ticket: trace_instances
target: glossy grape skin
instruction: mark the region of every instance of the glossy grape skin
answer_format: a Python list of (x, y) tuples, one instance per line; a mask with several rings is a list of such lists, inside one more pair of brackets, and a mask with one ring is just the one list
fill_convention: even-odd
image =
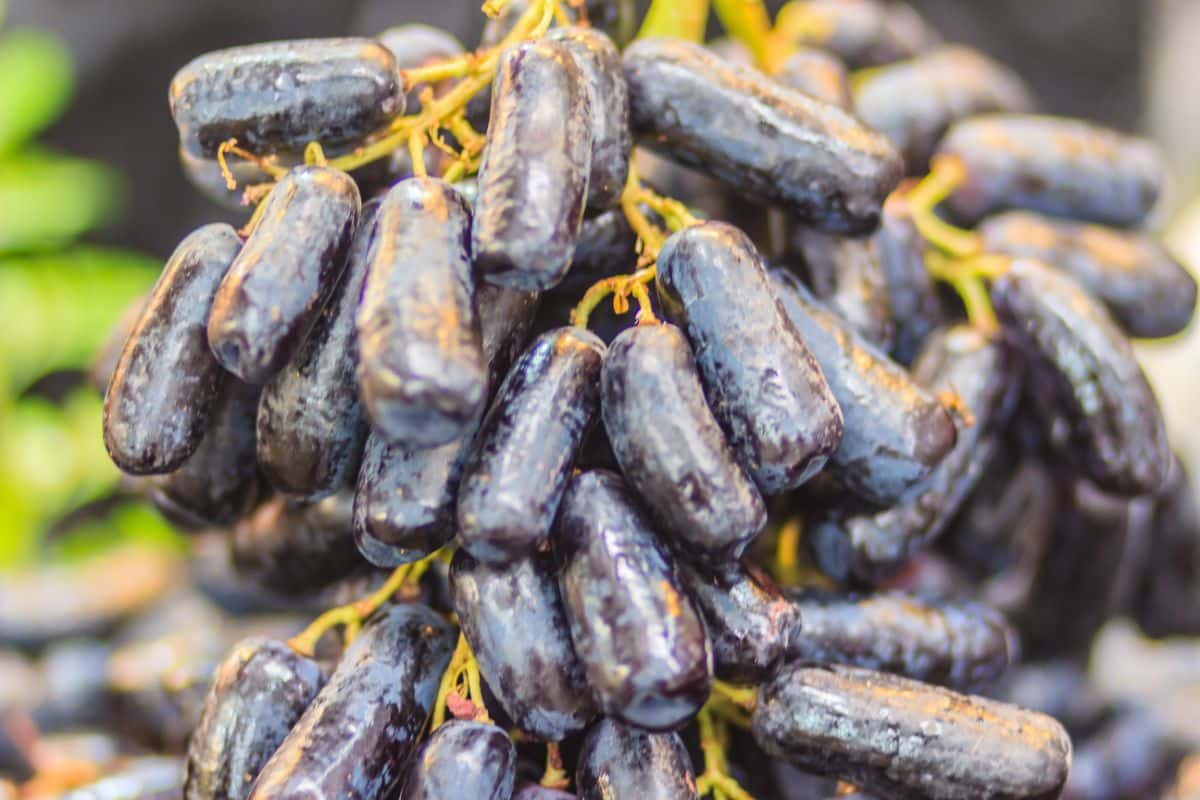
[(218, 288), (208, 323), (208, 343), (221, 365), (248, 383), (263, 384), (288, 363), (301, 344), (343, 271), (344, 260), (361, 209), (357, 186), (346, 174), (327, 167), (298, 167), (279, 180), (266, 199), (262, 216)]
[(1109, 311), (1130, 336), (1149, 338), (1167, 337), (1183, 332), (1195, 313), (1197, 294), (1196, 281), (1182, 264), (1148, 234), (1054, 219), (1029, 212), (1014, 211), (988, 218), (978, 228), (989, 251), (1020, 258), (1039, 259), (1070, 274), (1094, 296), (1105, 304)]
[(912, 60), (896, 63), (870, 72), (854, 86), (854, 109), (864, 122), (887, 136), (904, 157), (910, 174), (918, 175), (925, 172), (939, 140), (953, 122), (975, 115), (992, 112), (1029, 113), (1036, 107), (1031, 91), (1014, 71), (975, 50), (965, 46), (945, 46), (925, 53)]
[(255, 777), (324, 684), (324, 676), (316, 662), (297, 654), (284, 643), (261, 638), (252, 638), (238, 643), (224, 659), (217, 671), (198, 724), (190, 739), (183, 794), (184, 800), (234, 800), (244, 797)]
[[(432, 449), (411, 449), (392, 445), (376, 433), (368, 438), (356, 485), (354, 520), (355, 541), (364, 557), (377, 566), (392, 567), (422, 558), (447, 543), (455, 534), (455, 511), (459, 477), (474, 438), (474, 428), (455, 441)], [(489, 366), (489, 384), (498, 382), (525, 343), (538, 301), (537, 295), (483, 285), (478, 288), (476, 296), (482, 332), (482, 349)]]
[(295, 357), (264, 387), (257, 414), (257, 456), (260, 467), (275, 489), (303, 499), (316, 500), (350, 484), (357, 472), (369, 427), (359, 397), (355, 369), (357, 361), (357, 340), (355, 319), (367, 274), (369, 250), (374, 241), (374, 224), (379, 202), (366, 203), (347, 258), (347, 265), (330, 298)]
[(1166, 486), (1155, 502), (1150, 544), (1147, 550), (1147, 559), (1136, 579), (1131, 614), (1144, 634), (1153, 638), (1200, 635), (1200, 508), (1188, 471), (1176, 457)]
[(474, 421), (486, 398), (486, 367), (473, 295), (474, 289), (469, 248), (470, 212), (465, 202), (451, 186), (435, 178), (412, 178), (395, 185), (386, 195), (376, 221), (377, 234), (369, 256), (370, 264), (357, 323), (359, 347), (358, 386), (374, 430), (392, 443), (415, 449), (436, 447), (459, 438)]
[(570, 266), (573, 247), (578, 237), (588, 190), (592, 148), (592, 109), (586, 76), (569, 49), (561, 43), (538, 41), (515, 46), (501, 56), (493, 88), (491, 117), (478, 178), (479, 193), (472, 230), (475, 267), (481, 278), (495, 285), (525, 291), (545, 290), (560, 282)]
[(255, 457), (255, 419), (261, 391), (259, 387), (244, 383), (231, 376), (225, 376), (205, 435), (196, 450), (180, 468), (171, 473), (153, 479), (151, 497), (157, 508), (172, 521), (185, 527), (199, 527), (229, 524), (247, 512), (260, 494)]
[(171, 256), (131, 330), (107, 387), (104, 408), (104, 443), (115, 464), (125, 472), (139, 475), (168, 473), (180, 467), (197, 448), (205, 432), (222, 379), (222, 371), (209, 350), (204, 331), (215, 292), (242, 244), (230, 225), (214, 224), (199, 228), (183, 240)]
[(458, 536), (463, 547), (477, 559), (491, 563), (503, 563), (513, 556), (528, 554), (548, 538), (579, 447), (595, 419), (600, 399), (599, 378), (605, 347), (597, 337), (584, 329), (566, 327), (552, 330), (537, 338), (514, 364), (483, 421), (459, 485), (457, 505)]
[(750, 561), (740, 561), (722, 568), (710, 570), (685, 563), (678, 565), (681, 584), (697, 606), (706, 623), (713, 655), (714, 675), (721, 680), (745, 683), (757, 683), (769, 678), (783, 658), (790, 638), (801, 632), (803, 616), (800, 611), (784, 594), (769, 576)]
[(738, 464), (735, 455), (706, 402), (692, 352), (682, 332), (671, 324), (629, 327), (608, 347), (602, 372), (602, 415), (608, 439), (624, 474), (663, 529), (695, 557), (721, 564), (736, 559), (766, 524), (766, 508), (760, 494)]
[(631, 102), (631, 118), (634, 130), (651, 147), (685, 165), (700, 168), (734, 190), (749, 197), (784, 207), (803, 223), (834, 233), (863, 234), (875, 227), (883, 198), (899, 183), (903, 169), (901, 159), (887, 141), (841, 109), (782, 86), (751, 67), (728, 62), (699, 45), (680, 40), (648, 39), (635, 42), (623, 54)]
[(352, 491), (344, 490), (314, 503), (291, 505), (282, 497), (274, 497), (237, 523), (231, 534), (231, 550), (234, 567), (239, 574), (281, 594), (316, 590), (342, 579), (364, 563), (352, 543)]
[(771, 276), (783, 307), (818, 361), (845, 419), (845, 432), (832, 460), (838, 478), (854, 491), (868, 500), (885, 505), (901, 501), (937, 467), (954, 446), (957, 437), (954, 419), (934, 394), (921, 387), (907, 372), (863, 340), (828, 309), (822, 307), (791, 274), (776, 270)]
[(542, 740), (559, 741), (584, 728), (596, 713), (580, 661), (575, 654), (552, 559), (542, 553), (516, 558), (500, 567), (478, 562), (461, 549), (452, 562), (450, 575), (452, 599), (463, 633), (479, 665), (481, 674), (512, 722), (522, 731)]
[(836, 55), (822, 50), (810, 48), (800, 48), (789, 56), (773, 77), (776, 81), (789, 88), (803, 93), (817, 100), (850, 111), (854, 108), (847, 67)]
[(966, 168), (967, 180), (948, 198), (947, 207), (960, 222), (972, 224), (992, 213), (1010, 209), (1028, 210), (1052, 216), (1121, 227), (1136, 227), (1142, 224), (1158, 200), (1165, 177), (1165, 167), (1158, 149), (1146, 140), (1127, 136), (1083, 121), (1047, 116), (990, 114), (968, 118), (953, 125), (938, 146), (938, 154), (957, 157)]
[(711, 681), (711, 653), (702, 620), (677, 580), (672, 557), (652, 529), (625, 482), (615, 473), (599, 470), (577, 475), (569, 485), (556, 526), (556, 549), (563, 567), (559, 580), (575, 650), (584, 666), (589, 686), (602, 713), (650, 730), (673, 730), (688, 722), (707, 698)]
[(1047, 716), (976, 696), (965, 695), (898, 676), (853, 667), (796, 665), (785, 669), (761, 688), (752, 727), (756, 741), (770, 754), (817, 773), (836, 776), (865, 789), (899, 800), (948, 800), (960, 798), (1055, 798), (1067, 778), (1072, 742), (1059, 723)]
[(883, 592), (862, 597), (838, 595), (808, 590), (797, 597), (798, 611), (804, 621), (804, 629), (797, 629), (788, 646), (788, 660), (849, 665), (883, 671), (960, 690), (986, 686), (1000, 676), (1018, 656), (1016, 634), (1001, 615), (990, 607), (974, 603), (933, 602), (901, 592)]
[(1165, 484), (1172, 461), (1164, 421), (1156, 399), (1129, 342), (1108, 313), (1071, 276), (1033, 259), (1017, 259), (991, 286), (992, 301), (1002, 325), (1022, 349), (1031, 365), (1032, 383), (1047, 430), (1054, 431), (1054, 445), (1103, 490), (1129, 496), (1156, 492)]
[(297, 796), (336, 797), (346, 800), (367, 800), (394, 792), (431, 711), (440, 678), (450, 659), (455, 639), (454, 630), (435, 613), (422, 605), (395, 605), (369, 622), (346, 650), (336, 670), (262, 770), (248, 796), (248, 800)]
[(842, 414), (817, 362), (777, 300), (761, 257), (745, 234), (728, 224), (708, 222), (686, 228), (669, 237), (658, 256), (658, 281), (669, 315), (687, 331), (709, 402), (743, 465), (765, 495), (797, 487), (819, 471), (837, 448), (843, 433)]
[(889, 306), (894, 326), (894, 337), (890, 354), (900, 364), (909, 365), (918, 354), (927, 336), (946, 321), (946, 312), (924, 262), (925, 242), (915, 227), (903, 195), (894, 191), (884, 202), (878, 230), (872, 236), (872, 246), (875, 257), (882, 269), (889, 296)]
[(197, 156), (214, 157), (221, 143), (235, 137), (241, 147), (262, 155), (282, 150), (301, 151), (314, 140), (326, 147), (356, 143), (404, 111), (404, 99), (392, 53), (372, 39), (349, 38), (286, 41), (238, 47), (212, 52), (193, 60), (176, 74), (170, 88), (170, 106), (184, 147)]
[(805, 540), (821, 570), (841, 581), (852, 575), (866, 583), (877, 583), (896, 572), (912, 555), (939, 535), (976, 485), (999, 447), (993, 432), (1006, 421), (1013, 405), (1014, 388), (1020, 385), (1014, 373), (1016, 365), (1009, 352), (972, 329), (959, 325), (929, 339), (912, 370), (918, 383), (935, 392), (954, 392), (970, 411), (973, 424), (968, 425), (961, 414), (956, 415), (957, 443), (925, 480), (918, 494), (882, 511), (822, 512), (809, 519)]
[(517, 752), (512, 742), (504, 731), (492, 724), (461, 720), (449, 720), (428, 736), (408, 775), (401, 796), (407, 800), (507, 800), (512, 796), (516, 772)]
[(587, 207), (593, 209), (608, 209), (617, 205), (626, 182), (632, 146), (632, 136), (629, 123), (629, 99), (620, 54), (612, 40), (600, 32), (584, 27), (552, 28), (546, 39), (561, 44), (573, 54), (582, 70), (590, 98), (590, 105), (593, 121)]
[(785, 256), (789, 267), (802, 278), (813, 294), (849, 323), (862, 338), (882, 351), (887, 352), (893, 343), (894, 329), (886, 274), (873, 246), (873, 239), (834, 236), (797, 226), (790, 236), (789, 251)]
[(606, 718), (596, 723), (585, 738), (576, 771), (576, 784), (580, 800), (606, 800), (610, 798), (637, 798), (641, 800), (698, 800), (692, 763), (684, 744), (677, 733), (651, 733), (624, 724), (617, 720)]

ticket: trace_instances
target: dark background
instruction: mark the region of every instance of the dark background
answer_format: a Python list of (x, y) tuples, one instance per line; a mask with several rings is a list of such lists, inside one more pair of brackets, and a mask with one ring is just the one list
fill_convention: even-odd
[[(197, 195), (183, 177), (177, 163), (176, 136), (167, 108), (167, 87), (175, 71), (197, 54), (231, 45), (286, 38), (377, 33), (388, 26), (419, 21), (448, 28), (470, 46), (476, 43), (483, 19), (478, 0), (10, 0), (9, 25), (32, 25), (57, 32), (68, 41), (80, 72), (80, 85), (69, 110), (45, 139), (53, 146), (111, 163), (128, 177), (132, 194), (123, 223), (103, 234), (105, 240), (165, 257), (189, 230), (225, 214)], [(912, 3), (952, 40), (973, 43), (1014, 67), (1034, 86), (1046, 108), (1135, 130), (1144, 111), (1140, 96), (1143, 32), (1149, 3), (1124, 0), (916, 0)]]

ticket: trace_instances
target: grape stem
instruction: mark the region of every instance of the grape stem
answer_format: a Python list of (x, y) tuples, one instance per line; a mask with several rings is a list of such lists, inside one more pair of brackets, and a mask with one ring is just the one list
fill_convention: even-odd
[(728, 742), (728, 734), (726, 723), (716, 715), (708, 704), (699, 711), (697, 719), (705, 767), (704, 772), (697, 778), (696, 785), (699, 796), (710, 796), (717, 800), (755, 800), (752, 796), (744, 789), (728, 773), (728, 764), (725, 752)]
[(769, 71), (774, 60), (771, 55), (773, 43), (771, 33), (770, 19), (763, 0), (713, 0), (713, 9), (722, 26), (729, 35), (746, 46), (759, 66)]
[(413, 589), (437, 555), (436, 553), (419, 561), (397, 567), (381, 587), (370, 594), (354, 602), (327, 610), (319, 616), (303, 631), (288, 642), (291, 648), (300, 655), (313, 657), (317, 643), (324, 634), (336, 626), (342, 625), (346, 644), (350, 643), (361, 629), (363, 622), (400, 591)]
[(801, 544), (802, 524), (799, 518), (793, 517), (784, 522), (780, 527), (777, 534), (775, 560), (775, 577), (780, 584), (786, 586), (800, 585), (803, 576), (798, 561), (798, 555)]
[(558, 742), (548, 741), (546, 745), (546, 764), (544, 772), (539, 782), (541, 786), (552, 789), (565, 790), (569, 785), (570, 781), (565, 769)]
[(703, 42), (709, 11), (709, 0), (652, 0), (637, 35), (638, 39), (659, 37), (684, 39), (695, 42)]
[(446, 711), (448, 706), (453, 705), (452, 712), (456, 718), (461, 718), (459, 709), (465, 709), (469, 717), (477, 721), (491, 723), (483, 697), (481, 678), (476, 660), (464, 635), (460, 632), (454, 653), (441, 679), (433, 711), (431, 730), (435, 730), (446, 721)]
[(631, 295), (638, 303), (637, 324), (658, 324), (647, 286), (657, 278), (656, 262), (658, 254), (668, 234), (651, 220), (643, 210), (643, 206), (660, 216), (669, 230), (676, 231), (694, 224), (698, 221), (680, 201), (657, 194), (641, 183), (631, 153), (629, 172), (620, 200), (621, 209), (637, 237), (641, 268), (630, 274), (614, 276), (600, 280), (589, 288), (571, 313), (571, 324), (586, 328), (590, 315), (604, 298), (612, 295), (614, 312), (620, 316), (629, 310), (628, 300)]

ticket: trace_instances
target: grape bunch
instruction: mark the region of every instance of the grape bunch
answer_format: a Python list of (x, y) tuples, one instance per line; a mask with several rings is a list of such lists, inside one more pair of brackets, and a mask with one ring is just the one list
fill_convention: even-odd
[(1149, 231), (1166, 169), (1151, 143), (1088, 123), (1046, 115), (1016, 73), (971, 48), (949, 45), (905, 4), (880, 0), (792, 0), (773, 22), (755, 1), (714, 4), (731, 39), (701, 45), (692, 1), (656, 0), (633, 42), (630, 3), (488, 0), (485, 42), (471, 54), (444, 32), (413, 24), (367, 39), (308, 40), (240, 47), (201, 56), (178, 71), (169, 91), (184, 170), (216, 202), (253, 211), (243, 229), (212, 223), (186, 236), (103, 360), (105, 446), (115, 462), (167, 517), (189, 530), (219, 532), (238, 580), (296, 603), (342, 598), (291, 640), (252, 636), (227, 651), (191, 724), (184, 798), (618, 798), (1182, 798), (1190, 762), (1146, 710), (1100, 698), (1082, 669), (1098, 629), (1127, 614), (1151, 637), (1200, 634), (1200, 519), (1185, 468), (1172, 452), (1158, 404), (1129, 342), (1181, 333), (1196, 308), (1196, 283)]

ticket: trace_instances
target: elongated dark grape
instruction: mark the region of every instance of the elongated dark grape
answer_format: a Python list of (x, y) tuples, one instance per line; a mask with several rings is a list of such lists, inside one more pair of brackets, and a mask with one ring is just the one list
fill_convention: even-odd
[(954, 447), (931, 472), (916, 495), (882, 511), (844, 512), (835, 510), (816, 514), (807, 524), (805, 538), (821, 570), (841, 580), (851, 575), (873, 584), (894, 573), (914, 553), (938, 536), (976, 485), (998, 448), (994, 430), (1006, 420), (1012, 405), (1015, 363), (1007, 351), (972, 329), (959, 326), (931, 337), (913, 369), (919, 383), (936, 392), (955, 392), (970, 413), (971, 425), (962, 414), (956, 415), (957, 435)]
[(507, 733), (494, 725), (464, 720), (450, 720), (434, 731), (425, 742), (405, 782), (402, 797), (409, 800), (507, 800), (512, 796), (516, 772), (517, 752)]
[(699, 45), (680, 40), (648, 39), (635, 42), (623, 54), (629, 87), (633, 128), (650, 146), (685, 165), (701, 168), (735, 191), (763, 201), (784, 206), (801, 221), (830, 232), (863, 234), (875, 227), (883, 199), (899, 182), (903, 169), (900, 157), (882, 135), (874, 133), (845, 111), (778, 84), (751, 67), (731, 63)]
[(670, 315), (684, 327), (691, 342), (707, 396), (741, 463), (766, 495), (797, 487), (819, 471), (837, 448), (843, 433), (842, 414), (817, 362), (775, 296), (762, 259), (744, 233), (727, 224), (710, 222), (686, 228), (668, 238), (658, 257), (658, 275)]
[(865, 789), (899, 800), (950, 800), (954, 798), (1056, 798), (1067, 778), (1072, 742), (1058, 722), (1047, 716), (985, 698), (967, 695), (893, 675), (854, 667), (797, 665), (785, 669), (761, 689), (752, 722), (755, 740), (769, 753), (816, 773), (836, 776)]
[(1170, 765), (1175, 759), (1164, 724), (1152, 710), (1134, 706), (1116, 708), (1111, 720), (1076, 745), (1073, 754), (1069, 779), (1062, 796), (1067, 800), (1112, 800), (1125, 797), (1174, 797), (1158, 791)]
[(130, 335), (140, 319), (143, 311), (150, 299), (150, 293), (132, 299), (122, 311), (120, 317), (92, 358), (88, 371), (91, 386), (102, 396), (106, 393), (110, 382), (123, 353)]
[(790, 264), (811, 289), (813, 294), (849, 323), (863, 339), (885, 352), (891, 348), (894, 331), (886, 274), (870, 239), (835, 236), (797, 226), (790, 237), (789, 259), (796, 260)]
[(575, 653), (552, 559), (540, 553), (514, 559), (500, 567), (478, 562), (461, 549), (453, 559), (450, 575), (453, 604), (463, 632), (479, 665), (481, 674), (511, 720), (521, 730), (540, 739), (556, 742), (583, 728), (596, 713), (580, 662)]
[[(455, 534), (455, 504), (461, 470), (474, 438), (473, 428), (457, 440), (435, 448), (415, 449), (391, 445), (377, 433), (369, 436), (358, 477), (355, 500), (355, 540), (363, 556), (376, 565), (390, 567), (420, 559), (447, 543)], [(497, 383), (525, 343), (537, 304), (537, 295), (484, 285), (479, 287), (476, 296), (481, 324), (483, 354), (489, 365), (489, 384)]]
[(592, 109), (586, 75), (566, 44), (545, 41), (520, 44), (502, 54), (493, 88), (491, 119), (478, 177), (479, 193), (472, 233), (476, 268), (481, 277), (494, 285), (527, 291), (548, 289), (561, 281), (570, 266), (588, 192), (592, 153)]
[(921, 387), (906, 371), (860, 338), (830, 310), (821, 306), (791, 274), (777, 269), (771, 275), (784, 309), (814, 354), (841, 409), (845, 422), (845, 432), (832, 460), (838, 477), (850, 488), (867, 499), (884, 505), (900, 501), (938, 466), (954, 445), (957, 439), (955, 421), (935, 395)]
[(558, 328), (537, 338), (511, 369), (482, 424), (459, 487), (457, 505), (458, 532), (462, 546), (479, 561), (505, 563), (510, 557), (529, 553), (548, 538), (578, 448), (597, 414), (600, 396), (599, 378), (605, 347), (591, 332), (577, 328)]
[(809, 590), (797, 597), (798, 611), (805, 624), (789, 639), (788, 656), (791, 660), (850, 665), (888, 672), (961, 690), (986, 685), (998, 678), (1017, 657), (1015, 632), (998, 612), (981, 604), (933, 602), (900, 592), (884, 592), (864, 597), (842, 596)]
[(889, 305), (894, 326), (894, 339), (890, 354), (899, 364), (910, 365), (929, 334), (946, 320), (946, 313), (924, 262), (925, 242), (915, 227), (903, 195), (894, 191), (884, 203), (879, 227), (872, 239), (874, 254), (882, 268), (889, 296)]
[(107, 388), (104, 411), (104, 442), (110, 456), (120, 469), (131, 474), (163, 474), (179, 468), (194, 452), (203, 438), (223, 374), (208, 348), (204, 331), (214, 294), (240, 248), (240, 241), (231, 225), (213, 224), (198, 229), (183, 240), (169, 259), (127, 339)]
[(226, 375), (213, 409), (208, 429), (196, 450), (180, 468), (171, 473), (153, 479), (152, 502), (172, 521), (186, 527), (200, 527), (229, 524), (249, 511), (260, 493), (255, 456), (255, 420), (261, 389)]
[(769, 678), (783, 658), (790, 638), (799, 634), (803, 616), (766, 573), (747, 560), (711, 570), (681, 563), (679, 568), (680, 582), (698, 607), (706, 623), (711, 643), (715, 676), (723, 680), (753, 683)]
[(592, 141), (587, 206), (596, 209), (612, 208), (618, 203), (627, 178), (632, 142), (629, 121), (629, 98), (619, 51), (609, 37), (593, 29), (581, 27), (553, 28), (547, 38), (566, 47), (576, 59), (582, 69), (586, 87), (589, 93), (592, 118)]
[(217, 291), (208, 324), (208, 341), (219, 363), (246, 382), (261, 384), (283, 368), (297, 351), (343, 271), (345, 257), (360, 210), (359, 189), (346, 174), (327, 167), (300, 167), (289, 172), (273, 187), (259, 221)]
[(1101, 488), (1113, 493), (1131, 495), (1156, 492), (1165, 483), (1172, 461), (1162, 415), (1153, 392), (1135, 358), (1132, 347), (1108, 313), (1071, 276), (1033, 259), (1018, 259), (992, 285), (992, 300), (1003, 326), (1027, 353), (1032, 369), (1032, 384), (1049, 428), (1056, 435), (1054, 444)]
[(268, 154), (281, 150), (302, 151), (309, 142), (316, 141), (327, 147), (356, 143), (404, 111), (404, 99), (392, 53), (375, 40), (359, 38), (286, 41), (231, 48), (202, 55), (176, 73), (170, 88), (170, 106), (184, 147), (197, 156), (214, 157), (221, 143), (235, 137), (241, 146), (255, 153)]
[(1155, 503), (1151, 542), (1146, 562), (1136, 586), (1132, 607), (1134, 619), (1145, 634), (1154, 638), (1200, 635), (1200, 510), (1190, 476), (1180, 460), (1176, 457), (1165, 489)]
[(677, 729), (695, 714), (707, 697), (711, 680), (711, 656), (703, 622), (677, 581), (672, 557), (653, 531), (625, 482), (614, 473), (599, 470), (578, 475), (571, 481), (558, 519), (556, 546), (564, 567), (559, 579), (575, 649), (586, 670), (587, 681), (602, 712), (651, 731)]
[(190, 738), (183, 795), (184, 800), (233, 800), (244, 797), (255, 777), (324, 684), (324, 676), (316, 662), (297, 654), (283, 642), (253, 637), (238, 643), (218, 668), (197, 727)]
[(809, 20), (814, 33), (810, 38), (812, 43), (836, 54), (854, 68), (880, 66), (913, 56), (939, 43), (940, 37), (907, 3), (884, 0), (801, 0), (791, 12)]
[(677, 733), (653, 733), (623, 724), (616, 719), (602, 719), (590, 730), (584, 740), (576, 772), (576, 784), (580, 800), (605, 800), (609, 798), (637, 798), (641, 800), (698, 800), (692, 764), (685, 745)]
[(829, 52), (812, 48), (800, 48), (789, 56), (773, 77), (776, 81), (789, 88), (803, 93), (819, 101), (851, 111), (853, 104), (846, 65), (835, 55)]
[(366, 800), (395, 793), (403, 775), (402, 771), (416, 747), (433, 705), (439, 678), (449, 662), (455, 639), (453, 629), (431, 610), (421, 605), (395, 605), (367, 624), (344, 653), (336, 670), (260, 773), (248, 796), (248, 800), (306, 796)]
[(602, 373), (602, 414), (608, 438), (624, 475), (645, 501), (648, 509), (666, 532), (694, 556), (721, 564), (737, 558), (766, 524), (766, 507), (756, 488), (737, 463), (736, 456), (707, 405), (691, 349), (681, 331), (671, 324), (630, 327), (614, 340), (606, 354)]
[(1031, 92), (1015, 72), (975, 50), (965, 46), (946, 46), (930, 51), (912, 60), (897, 63), (871, 71), (854, 85), (854, 110), (866, 123), (887, 136), (905, 158), (910, 173), (919, 174), (925, 171), (941, 137), (953, 122), (970, 116), (990, 112), (1029, 113), (1035, 105)]
[(1153, 338), (1172, 336), (1186, 328), (1195, 313), (1197, 294), (1196, 281), (1182, 264), (1170, 255), (1164, 247), (1147, 234), (1059, 220), (1027, 212), (1013, 211), (984, 220), (979, 229), (988, 250), (1016, 257), (1040, 259), (1069, 273), (1095, 297), (1103, 302), (1110, 312), (1131, 336)]
[(355, 318), (368, 271), (368, 252), (374, 241), (374, 224), (379, 202), (366, 203), (347, 258), (347, 265), (335, 290), (296, 355), (264, 388), (257, 415), (257, 453), (259, 464), (274, 487), (288, 494), (315, 500), (350, 484), (356, 475), (368, 431), (367, 421), (359, 398), (355, 367), (358, 358)]
[(349, 490), (344, 490), (311, 504), (291, 505), (280, 496), (269, 500), (250, 516), (241, 520), (233, 530), (231, 547), (234, 566), (238, 573), (281, 593), (316, 590), (345, 577), (363, 563), (353, 543), (352, 528), (353, 493)]
[(359, 343), (359, 388), (374, 429), (394, 444), (415, 448), (431, 448), (457, 439), (473, 422), (486, 398), (486, 367), (474, 302), (469, 245), (470, 212), (464, 200), (445, 182), (432, 178), (413, 178), (397, 184), (388, 193), (379, 210), (366, 285), (357, 320)]
[(1060, 478), (1056, 486), (1057, 511), (1037, 558), (1027, 568), (1028, 587), (1023, 595), (1009, 601), (1015, 608), (1006, 609), (1020, 629), (1022, 643), (1031, 658), (1040, 659), (1061, 656), (1085, 656), (1097, 631), (1120, 610), (1124, 600), (1119, 584), (1122, 568), (1133, 539), (1148, 534), (1152, 519), (1152, 504), (1104, 494), (1084, 479)]
[(1083, 221), (1123, 227), (1139, 226), (1158, 201), (1166, 171), (1160, 154), (1152, 143), (1078, 120), (1046, 116), (991, 114), (968, 118), (952, 126), (939, 145), (937, 153), (958, 158), (966, 168), (967, 179), (948, 200), (948, 207), (962, 222), (973, 223), (992, 213), (1008, 209), (1020, 209)]

